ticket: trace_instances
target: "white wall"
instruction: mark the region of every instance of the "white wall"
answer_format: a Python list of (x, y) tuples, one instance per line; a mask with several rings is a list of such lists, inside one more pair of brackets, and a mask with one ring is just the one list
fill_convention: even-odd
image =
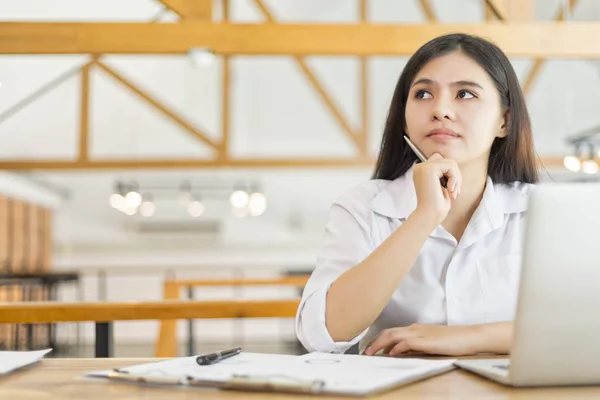
[[(168, 263), (191, 266), (200, 275), (203, 267), (244, 263), (267, 266), (311, 266), (318, 248), (328, 207), (338, 194), (370, 177), (370, 168), (332, 168), (300, 170), (212, 170), (88, 172), (44, 172), (37, 176), (71, 191), (72, 199), (59, 208), (55, 227), (57, 268), (127, 265), (140, 267)], [(356, 152), (290, 57), (235, 57), (232, 63), (231, 148), (235, 156), (343, 157)], [(205, 218), (223, 222), (222, 235), (140, 236), (127, 229), (129, 218), (109, 208), (108, 199), (114, 180), (119, 177), (176, 183), (185, 178), (214, 182), (253, 177), (261, 180), (270, 205), (265, 216), (245, 221), (227, 215), (223, 208), (226, 199), (215, 201)], [(91, 156), (99, 158), (147, 158), (210, 157), (211, 152), (97, 68), (92, 70)], [(562, 155), (565, 151), (564, 136), (597, 124), (600, 101), (595, 89), (600, 83), (598, 65), (584, 60), (570, 61), (552, 60), (546, 64), (528, 100), (533, 122), (536, 145), (541, 155)], [(221, 130), (220, 63), (196, 69), (185, 56), (106, 56), (101, 60), (218, 140)], [(77, 75), (0, 125), (0, 159), (74, 158), (77, 146), (79, 83)], [(149, 20), (161, 10), (156, 2), (148, 0), (118, 1), (30, 0), (0, 3), (0, 20)], [(48, 81), (88, 60), (85, 56), (0, 56), (0, 114)], [(359, 127), (358, 64), (352, 57), (308, 57), (308, 62), (352, 126)], [(369, 61), (370, 151), (375, 155), (394, 85), (407, 58), (401, 57), (374, 57)], [(357, 1), (337, 0), (321, 1), (265, 0), (277, 17), (286, 22), (354, 22), (358, 16)], [(416, 23), (425, 21), (416, 0), (370, 0), (369, 17), (375, 23)], [(480, 0), (437, 0), (432, 2), (441, 22), (481, 22), (483, 12)], [(161, 273), (149, 278), (114, 281), (112, 299), (144, 299), (161, 297), (158, 290)], [(258, 22), (262, 19), (249, 0), (232, 1), (233, 21)], [(598, 20), (600, 5), (595, 0), (581, 0), (574, 19)], [(551, 20), (560, 0), (537, 1), (538, 19)], [(185, 217), (173, 200), (158, 210), (179, 219)], [(525, 77), (532, 60), (512, 60), (521, 79)], [(142, 329), (149, 339), (151, 330)], [(135, 284), (137, 290), (125, 290)], [(85, 284), (94, 287), (92, 279)]]

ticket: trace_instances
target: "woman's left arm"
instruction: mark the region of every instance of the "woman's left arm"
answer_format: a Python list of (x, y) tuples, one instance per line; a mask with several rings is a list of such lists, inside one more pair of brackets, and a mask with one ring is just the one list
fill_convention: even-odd
[(512, 343), (513, 327), (513, 322), (500, 322), (477, 325), (463, 326), (428, 325), (424, 324), (414, 324), (407, 327), (392, 328), (381, 331), (371, 342), (363, 353), (367, 355), (373, 355), (381, 350), (386, 354), (395, 355), (410, 352), (419, 352), (431, 354), (457, 356), (485, 353), (508, 354)]

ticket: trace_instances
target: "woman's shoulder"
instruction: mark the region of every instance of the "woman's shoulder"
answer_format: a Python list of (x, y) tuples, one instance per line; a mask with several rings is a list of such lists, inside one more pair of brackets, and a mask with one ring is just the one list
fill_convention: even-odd
[(513, 213), (526, 212), (528, 207), (530, 193), (534, 190), (535, 184), (518, 181), (513, 182), (494, 184), (495, 191), (506, 213)]
[(504, 191), (511, 192), (517, 195), (523, 195), (528, 196), (535, 187), (537, 185), (530, 183), (518, 181), (514, 181), (512, 182), (495, 184), (495, 187), (500, 189)]
[(361, 183), (347, 190), (337, 197), (334, 203), (343, 207), (350, 211), (368, 211), (372, 202), (392, 181), (380, 179), (372, 179)]

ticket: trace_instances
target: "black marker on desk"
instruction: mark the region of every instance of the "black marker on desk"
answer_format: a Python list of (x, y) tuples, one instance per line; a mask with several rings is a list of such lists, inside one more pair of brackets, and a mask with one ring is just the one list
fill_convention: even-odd
[(211, 365), (217, 363), (222, 360), (229, 358), (241, 353), (242, 349), (240, 347), (232, 349), (219, 351), (217, 352), (204, 355), (201, 355), (196, 358), (196, 362), (200, 365)]
[[(416, 145), (414, 145), (407, 135), (404, 135), (404, 138), (417, 157), (418, 157), (421, 162), (425, 162), (427, 159), (422, 152), (418, 149)], [(444, 176), (440, 178), (440, 183), (443, 187), (447, 189), (447, 185), (448, 179)]]

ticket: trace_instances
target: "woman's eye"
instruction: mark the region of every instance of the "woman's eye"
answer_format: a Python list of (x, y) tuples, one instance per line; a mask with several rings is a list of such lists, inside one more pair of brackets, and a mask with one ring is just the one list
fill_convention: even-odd
[(419, 99), (427, 99), (432, 98), (432, 97), (431, 93), (426, 90), (420, 90), (416, 92), (415, 97)]
[(471, 92), (467, 90), (460, 90), (457, 95), (457, 98), (462, 99), (467, 99), (476, 98), (476, 96)]

